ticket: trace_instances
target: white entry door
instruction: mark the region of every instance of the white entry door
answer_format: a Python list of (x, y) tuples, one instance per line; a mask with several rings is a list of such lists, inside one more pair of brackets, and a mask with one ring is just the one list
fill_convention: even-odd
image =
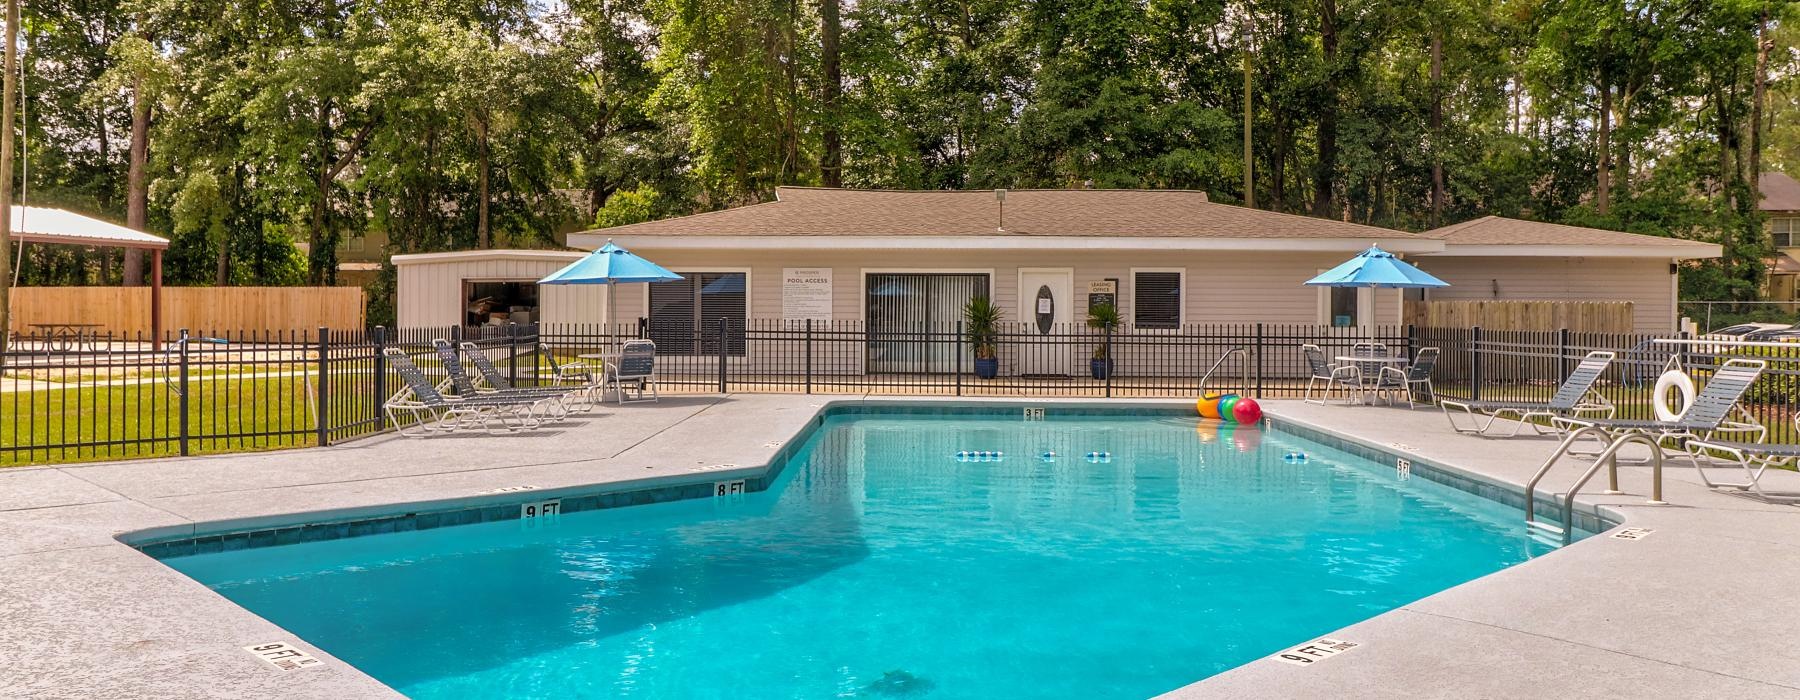
[(1069, 268), (1021, 268), (1019, 272), (1019, 305), (1017, 319), (1026, 328), (1018, 346), (1019, 372), (1024, 375), (1066, 376), (1075, 373), (1075, 355), (1070, 351), (1075, 307), (1073, 291), (1073, 271)]

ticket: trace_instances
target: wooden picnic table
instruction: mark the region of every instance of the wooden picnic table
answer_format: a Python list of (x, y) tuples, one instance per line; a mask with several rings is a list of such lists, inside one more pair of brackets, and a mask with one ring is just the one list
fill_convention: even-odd
[(92, 329), (102, 328), (104, 324), (88, 323), (29, 323), (30, 328), (39, 329), (39, 333), (44, 339), (46, 352), (68, 352), (81, 349), (84, 345), (88, 350), (96, 349), (97, 332)]

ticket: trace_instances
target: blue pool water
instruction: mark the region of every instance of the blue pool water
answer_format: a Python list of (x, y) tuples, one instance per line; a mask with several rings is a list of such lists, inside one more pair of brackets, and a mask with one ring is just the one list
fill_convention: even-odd
[[(861, 415), (828, 417), (768, 491), (731, 499), (690, 501), (566, 514), (549, 526), (509, 521), (173, 558), (167, 563), (414, 698), (824, 698), (1139, 698), (1165, 692), (1550, 550), (1525, 534), (1517, 512), (1489, 502), (1283, 433), (1242, 429), (1224, 434), (1194, 420), (1147, 417), (945, 417)], [(1000, 461), (959, 461), (958, 451), (1004, 451)]]

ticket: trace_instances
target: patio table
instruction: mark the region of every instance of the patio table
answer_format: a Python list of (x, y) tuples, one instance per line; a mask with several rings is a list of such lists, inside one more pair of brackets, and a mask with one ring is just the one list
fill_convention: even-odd
[[(1403, 366), (1409, 363), (1411, 359), (1406, 356), (1393, 356), (1377, 355), (1371, 356), (1341, 355), (1334, 358), (1340, 365), (1351, 364), (1373, 364)], [(1376, 371), (1373, 383), (1368, 376), (1364, 376), (1359, 383), (1360, 389), (1359, 402), (1366, 404), (1371, 403), (1371, 397), (1376, 394), (1380, 383), (1379, 371)]]
[(103, 324), (87, 323), (35, 323), (28, 326), (38, 330), (44, 339), (46, 352), (67, 352), (80, 349), (84, 346), (90, 350), (94, 350), (97, 333), (91, 329), (101, 328)]

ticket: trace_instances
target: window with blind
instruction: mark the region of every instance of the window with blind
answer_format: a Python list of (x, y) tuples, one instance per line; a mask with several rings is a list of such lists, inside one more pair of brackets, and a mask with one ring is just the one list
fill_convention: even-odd
[(742, 272), (682, 272), (683, 280), (648, 284), (650, 305), (645, 334), (656, 343), (659, 354), (691, 354), (716, 355), (722, 341), (729, 355), (744, 355), (744, 337), (747, 314), (747, 275)]
[(1800, 247), (1800, 219), (1785, 217), (1770, 219), (1774, 247), (1779, 248)]
[(1133, 324), (1140, 329), (1174, 329), (1179, 327), (1181, 311), (1181, 272), (1156, 272), (1144, 271), (1134, 273), (1133, 284)]

